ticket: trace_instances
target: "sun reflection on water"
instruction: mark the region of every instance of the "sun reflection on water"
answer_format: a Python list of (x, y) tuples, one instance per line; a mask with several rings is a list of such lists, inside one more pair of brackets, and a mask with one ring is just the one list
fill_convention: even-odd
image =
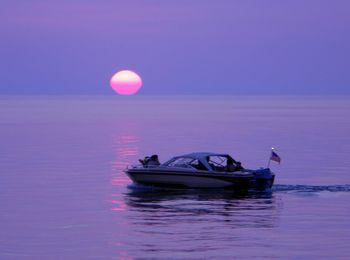
[[(124, 214), (128, 214), (129, 205), (125, 201), (124, 196), (121, 190), (128, 186), (131, 182), (123, 171), (129, 165), (136, 161), (139, 156), (139, 137), (130, 133), (132, 129), (128, 128), (125, 134), (116, 133), (112, 138), (112, 148), (115, 153), (115, 157), (111, 163), (112, 172), (111, 179), (112, 190), (109, 201), (110, 205), (110, 209), (114, 216), (118, 216), (117, 220)], [(115, 246), (117, 259), (133, 259), (130, 255), (130, 253), (125, 244), (121, 242), (123, 239), (123, 234), (128, 233), (129, 223), (127, 218), (121, 218), (124, 220), (117, 223), (120, 227), (116, 233), (116, 239)]]
[[(113, 174), (111, 180), (112, 186), (116, 186), (121, 187), (126, 186), (131, 183), (128, 177), (122, 172), (131, 162), (135, 160), (139, 153), (139, 149), (138, 145), (139, 141), (138, 137), (136, 135), (128, 134), (124, 134), (122, 135), (115, 135), (113, 138), (113, 148), (116, 152), (116, 156), (112, 163)], [(116, 193), (111, 195), (110, 203), (112, 204), (111, 211), (125, 211), (128, 207), (125, 202), (120, 193)]]
[(130, 134), (124, 134), (122, 135), (115, 135), (113, 138), (113, 148), (116, 152), (116, 156), (112, 164), (112, 168), (114, 173), (111, 181), (113, 186), (125, 186), (131, 182), (123, 172), (126, 167), (136, 160), (139, 154), (139, 139), (136, 135)]
[(112, 189), (111, 199), (108, 201), (112, 204), (110, 209), (114, 212), (119, 211), (125, 211), (128, 207), (123, 198), (121, 192), (116, 192), (116, 188), (121, 188), (125, 187), (131, 183), (127, 176), (124, 174), (123, 170), (125, 170), (128, 165), (135, 161), (139, 154), (139, 138), (135, 135), (129, 133), (125, 134), (115, 134), (112, 139), (112, 147), (116, 154), (115, 158), (111, 163), (112, 168), (111, 185), (116, 187)]

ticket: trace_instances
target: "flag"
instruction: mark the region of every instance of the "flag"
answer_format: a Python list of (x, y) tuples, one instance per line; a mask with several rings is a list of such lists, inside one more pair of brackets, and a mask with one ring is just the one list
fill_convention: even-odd
[(281, 158), (277, 155), (277, 153), (273, 151), (271, 151), (270, 161), (271, 160), (275, 161), (279, 163), (281, 162)]

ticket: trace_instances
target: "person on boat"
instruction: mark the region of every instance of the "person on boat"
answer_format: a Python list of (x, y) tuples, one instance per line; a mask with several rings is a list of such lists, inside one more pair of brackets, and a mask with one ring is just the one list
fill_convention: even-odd
[(196, 163), (194, 164), (191, 163), (191, 165), (193, 165), (197, 170), (208, 171), (208, 169), (201, 163), (203, 162), (201, 162), (197, 160), (196, 159)]
[(241, 162), (237, 161), (236, 164), (236, 171), (240, 171), (244, 170), (243, 166), (242, 166)]
[(139, 159), (139, 161), (143, 166), (147, 166), (150, 159), (150, 158), (151, 157), (148, 156), (144, 157), (144, 159)]
[(211, 168), (211, 169), (215, 171), (215, 166), (211, 161), (209, 155), (208, 157), (207, 155), (206, 160), (208, 164)]
[(147, 164), (149, 166), (159, 166), (160, 164), (159, 160), (158, 155), (154, 154), (156, 155), (152, 155), (149, 160)]
[(238, 162), (236, 161), (230, 157), (228, 158), (227, 159), (226, 171), (229, 172), (239, 171), (243, 170), (243, 168), (241, 164), (241, 162)]
[(145, 167), (152, 166), (159, 166), (160, 164), (158, 157), (158, 155), (154, 154), (156, 155), (149, 156), (151, 157), (147, 156), (142, 160), (140, 158), (139, 162)]

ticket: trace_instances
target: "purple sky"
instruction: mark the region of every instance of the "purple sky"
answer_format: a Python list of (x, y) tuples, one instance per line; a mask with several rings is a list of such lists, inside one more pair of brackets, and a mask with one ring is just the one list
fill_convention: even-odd
[(109, 85), (110, 77), (119, 69), (132, 69), (139, 73), (145, 83), (139, 94), (311, 94), (333, 95), (350, 94), (350, 1), (332, 0), (251, 0), (173, 0), (107, 1), (75, 0), (46, 1), (24, 0), (0, 0), (0, 94), (114, 94)]

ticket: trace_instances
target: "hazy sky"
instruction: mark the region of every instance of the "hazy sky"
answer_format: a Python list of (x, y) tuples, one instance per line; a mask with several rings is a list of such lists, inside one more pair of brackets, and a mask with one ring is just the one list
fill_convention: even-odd
[(0, 94), (114, 94), (109, 85), (110, 77), (120, 69), (132, 69), (139, 73), (145, 83), (139, 94), (325, 94), (350, 94), (350, 0), (330, 0), (154, 0), (126, 1), (106, 0), (61, 0), (57, 1), (31, 0), (0, 0)]

